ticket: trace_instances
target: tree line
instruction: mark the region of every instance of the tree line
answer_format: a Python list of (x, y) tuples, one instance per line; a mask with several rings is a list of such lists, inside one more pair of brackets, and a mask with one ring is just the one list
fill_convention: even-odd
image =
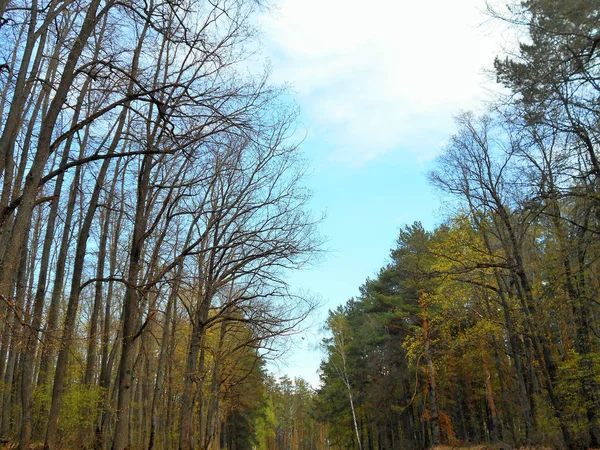
[(600, 342), (598, 293), (600, 286), (600, 166), (598, 157), (600, 108), (599, 4), (593, 1), (527, 0), (511, 6), (507, 24), (519, 30), (522, 42), (513, 54), (495, 59), (494, 72), (507, 91), (487, 114), (460, 113), (456, 119), (457, 130), (439, 156), (429, 178), (447, 200), (448, 212), (446, 220), (430, 232), (417, 223), (403, 227), (388, 264), (360, 288), (360, 295), (330, 313), (327, 324), (330, 335), (324, 342), (326, 357), (322, 364), (322, 384), (317, 397), (317, 417), (328, 424), (331, 448), (385, 449), (430, 447), (442, 443), (503, 443), (514, 447), (534, 445), (574, 448), (598, 447), (600, 440)]
[(276, 338), (290, 334), (315, 307), (314, 302), (291, 291), (284, 274), (307, 263), (319, 249), (318, 222), (306, 208), (310, 195), (302, 183), (306, 165), (293, 139), (296, 111), (283, 97), (284, 91), (268, 82), (268, 71), (251, 73), (247, 61), (256, 45), (255, 13), (262, 8), (260, 2), (240, 0), (197, 1), (37, 0), (0, 0), (0, 183), (0, 436), (28, 450), (33, 442), (48, 448), (144, 448), (249, 448), (256, 439), (256, 413), (266, 395), (264, 361), (279, 351)]

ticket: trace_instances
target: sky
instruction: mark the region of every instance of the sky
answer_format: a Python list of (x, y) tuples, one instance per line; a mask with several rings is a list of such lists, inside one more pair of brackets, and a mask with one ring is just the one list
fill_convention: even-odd
[(489, 74), (494, 56), (500, 52), (504, 29), (485, 15), (485, 0), (430, 0), (426, 2), (399, 0), (279, 0), (270, 11), (259, 18), (262, 31), (262, 56), (271, 63), (273, 82), (290, 86), (291, 96), (301, 109), (299, 128), (304, 140), (301, 147), (311, 167), (305, 184), (314, 192), (310, 207), (315, 215), (326, 214), (319, 231), (326, 239), (326, 254), (312, 267), (290, 274), (289, 281), (294, 289), (309, 292), (322, 303), (284, 358), (268, 366), (277, 376), (302, 377), (314, 386), (318, 385), (318, 368), (323, 355), (319, 348), (328, 311), (356, 296), (361, 285), (387, 263), (390, 250), (394, 247), (400, 226), (419, 221), (429, 230), (445, 218), (439, 195), (427, 182), (427, 172), (434, 167), (435, 159), (454, 130), (453, 116), (464, 110), (481, 110), (494, 87)]

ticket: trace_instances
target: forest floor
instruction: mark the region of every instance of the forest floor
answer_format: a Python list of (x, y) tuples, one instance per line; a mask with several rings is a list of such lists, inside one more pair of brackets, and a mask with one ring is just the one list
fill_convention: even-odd
[[(431, 450), (505, 450), (514, 449), (514, 447), (505, 444), (483, 445), (469, 445), (465, 443), (461, 443), (454, 446), (446, 445), (440, 445), (432, 448)], [(530, 446), (526, 447), (521, 447), (517, 450), (552, 450), (552, 447), (534, 446)]]

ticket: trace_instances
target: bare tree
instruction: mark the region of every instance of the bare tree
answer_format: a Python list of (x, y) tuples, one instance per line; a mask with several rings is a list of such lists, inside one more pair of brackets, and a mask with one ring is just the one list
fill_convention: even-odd
[[(3, 409), (2, 429), (19, 436), (21, 449), (45, 435), (45, 448), (74, 445), (118, 448), (167, 446), (167, 426), (158, 422), (158, 410), (176, 414), (173, 399), (178, 373), (172, 359), (183, 335), (174, 325), (185, 309), (190, 325), (186, 373), (182, 374), (182, 410), (193, 410), (197, 373), (212, 370), (212, 391), (221, 393), (222, 362), (205, 367), (205, 335), (212, 326), (221, 326), (224, 346), (233, 323), (245, 328), (251, 337), (243, 344), (259, 361), (273, 345), (275, 337), (290, 333), (314, 305), (289, 291), (284, 272), (304, 265), (319, 250), (316, 222), (306, 210), (309, 194), (302, 186), (304, 166), (296, 146), (290, 142), (296, 112), (281, 101), (281, 89), (269, 86), (267, 73), (252, 78), (239, 69), (255, 32), (250, 18), (260, 5), (252, 0), (126, 3), (107, 0), (69, 1), (1, 2), (0, 39), (9, 44), (0, 50), (0, 112), (2, 116), (0, 148), (0, 376), (7, 385), (1, 403), (8, 408), (16, 397), (21, 408)], [(81, 411), (68, 411), (87, 423), (77, 437), (61, 432), (61, 417), (76, 377), (84, 384), (83, 396), (99, 395)], [(204, 440), (217, 436), (219, 404), (212, 402), (202, 413)], [(196, 414), (180, 418), (180, 447), (193, 447)], [(48, 405), (39, 395), (53, 385)], [(96, 436), (92, 440), (89, 420), (95, 422)]]

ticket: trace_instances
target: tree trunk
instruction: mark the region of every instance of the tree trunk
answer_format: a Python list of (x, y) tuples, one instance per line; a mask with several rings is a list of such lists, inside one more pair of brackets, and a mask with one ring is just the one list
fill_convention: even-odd
[(430, 422), (432, 441), (432, 446), (436, 446), (440, 444), (441, 436), (438, 407), (437, 404), (437, 393), (435, 369), (433, 362), (430, 356), (429, 326), (427, 315), (427, 308), (424, 308), (423, 327), (423, 332), (425, 349), (423, 355), (424, 361), (427, 368), (428, 380), (429, 403), (430, 417)]
[(197, 366), (202, 338), (204, 334), (204, 324), (207, 318), (210, 304), (212, 296), (208, 292), (201, 295), (202, 299), (198, 304), (195, 314), (186, 363), (183, 390), (181, 401), (179, 444), (179, 450), (188, 450), (192, 448), (191, 438), (193, 419), (193, 396), (194, 398), (193, 388), (196, 383), (197, 377)]
[(136, 206), (128, 268), (127, 281), (123, 303), (123, 325), (121, 359), (118, 371), (118, 401), (116, 423), (112, 450), (123, 450), (129, 446), (129, 427), (131, 392), (133, 373), (133, 369), (136, 351), (136, 344), (139, 310), (137, 286), (140, 267), (140, 261), (145, 239), (146, 217), (145, 213), (149, 188), (149, 181), (152, 164), (152, 155), (146, 154), (143, 158), (138, 178)]
[(73, 264), (73, 270), (70, 293), (64, 322), (54, 379), (51, 405), (48, 420), (48, 425), (44, 447), (51, 450), (55, 448), (59, 417), (69, 356), (72, 337), (74, 333), (80, 296), (80, 289), (89, 234), (98, 204), (99, 198), (110, 163), (110, 159), (105, 159), (97, 176), (95, 185), (89, 203), (87, 211), (80, 230), (75, 251), (75, 258)]

